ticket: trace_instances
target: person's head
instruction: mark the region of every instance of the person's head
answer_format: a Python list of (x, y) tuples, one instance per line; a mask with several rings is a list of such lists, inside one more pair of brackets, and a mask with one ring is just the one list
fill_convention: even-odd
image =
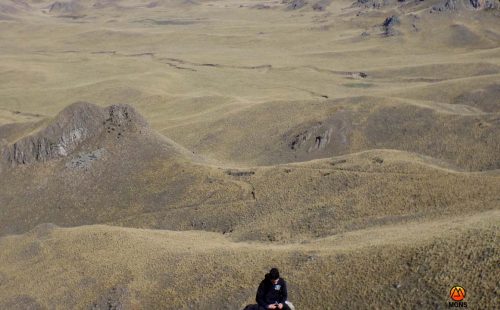
[(277, 284), (280, 276), (277, 268), (272, 268), (269, 273), (269, 277), (270, 281), (274, 284)]

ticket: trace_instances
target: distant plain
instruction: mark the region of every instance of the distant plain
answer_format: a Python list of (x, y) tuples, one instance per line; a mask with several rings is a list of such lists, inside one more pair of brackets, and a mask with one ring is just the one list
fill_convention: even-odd
[[(290, 286), (290, 299), (298, 309), (448, 308), (450, 287), (459, 284), (467, 288), (467, 301), (472, 308), (494, 308), (498, 303), (498, 238), (500, 214), (500, 7), (499, 1), (424, 0), (292, 1), (88, 0), (65, 2), (42, 0), (0, 0), (0, 309), (241, 309), (253, 302), (258, 283), (269, 268), (277, 265)], [(66, 148), (58, 153), (45, 149), (57, 144)]]

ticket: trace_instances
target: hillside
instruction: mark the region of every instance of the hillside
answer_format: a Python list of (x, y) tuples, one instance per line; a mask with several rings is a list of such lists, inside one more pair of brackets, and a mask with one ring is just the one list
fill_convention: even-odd
[(276, 265), (290, 285), (290, 299), (299, 309), (448, 308), (450, 287), (464, 285), (469, 308), (493, 309), (497, 304), (498, 232), (500, 197), (500, 8), (499, 0), (282, 0), (0, 0), (0, 275), (0, 309), (241, 309), (254, 301), (256, 288), (266, 271)]
[[(444, 308), (452, 282), (457, 281), (469, 289), (468, 304), (479, 304), (487, 308), (495, 308), (495, 290), (497, 278), (493, 271), (498, 261), (498, 250), (494, 245), (498, 237), (496, 231), (500, 213), (496, 211), (480, 213), (467, 218), (455, 217), (407, 225), (388, 225), (382, 228), (367, 229), (300, 244), (280, 245), (231, 242), (220, 234), (204, 232), (173, 232), (101, 226), (84, 226), (73, 228), (60, 228), (47, 225), (39, 226), (27, 234), (0, 238), (0, 277), (2, 288), (0, 292), (1, 307), (11, 309), (75, 308), (80, 309), (175, 309), (241, 309), (253, 300), (256, 287), (269, 265), (279, 265), (286, 271), (294, 303), (299, 308), (327, 309), (360, 307), (403, 308), (409, 307)], [(18, 291), (19, 283), (24, 283), (24, 291)]]

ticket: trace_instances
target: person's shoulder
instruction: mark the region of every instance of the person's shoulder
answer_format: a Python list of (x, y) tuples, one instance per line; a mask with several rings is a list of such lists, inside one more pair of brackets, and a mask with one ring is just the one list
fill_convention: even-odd
[(285, 279), (280, 277), (280, 281), (278, 282), (281, 282), (283, 285), (283, 283), (286, 284), (286, 280)]

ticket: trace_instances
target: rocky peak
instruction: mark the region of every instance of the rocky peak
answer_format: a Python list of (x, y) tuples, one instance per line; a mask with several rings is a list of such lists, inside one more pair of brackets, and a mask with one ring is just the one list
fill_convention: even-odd
[(38, 162), (43, 162), (49, 160), (67, 156), (88, 140), (100, 135), (108, 129), (118, 127), (122, 130), (133, 131), (148, 125), (143, 117), (139, 115), (133, 107), (123, 104), (110, 106), (105, 108), (101, 108), (93, 104), (84, 102), (78, 102), (69, 106), (59, 113), (47, 127), (43, 128), (31, 135), (22, 138), (15, 142), (4, 147), (2, 151), (3, 160), (13, 166)]

